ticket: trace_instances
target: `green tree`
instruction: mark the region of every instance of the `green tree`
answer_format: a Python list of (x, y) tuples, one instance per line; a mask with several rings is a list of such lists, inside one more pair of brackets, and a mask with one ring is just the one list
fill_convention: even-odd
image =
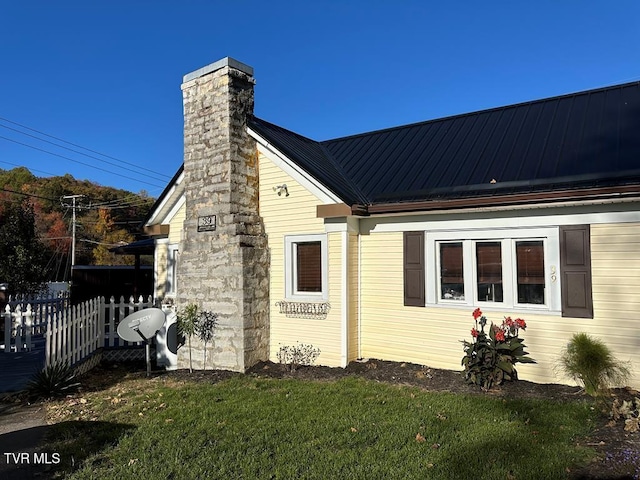
[(8, 201), (3, 204), (0, 214), (0, 282), (7, 282), (11, 293), (32, 293), (38, 291), (44, 282), (48, 280), (48, 250), (38, 237), (36, 230), (34, 208), (27, 200), (21, 201)]

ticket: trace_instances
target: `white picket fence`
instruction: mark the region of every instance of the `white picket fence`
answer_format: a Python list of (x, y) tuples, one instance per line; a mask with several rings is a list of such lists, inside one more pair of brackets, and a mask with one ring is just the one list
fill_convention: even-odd
[(132, 297), (127, 301), (121, 296), (118, 303), (112, 296), (107, 302), (102, 296), (74, 306), (68, 306), (62, 309), (49, 309), (44, 322), (39, 319), (35, 321), (34, 309), (28, 304), (25, 309), (20, 303), (12, 310), (11, 305), (7, 305), (4, 315), (4, 352), (9, 353), (33, 348), (34, 336), (44, 335), (46, 366), (62, 361), (72, 366), (87, 358), (100, 348), (113, 348), (129, 346), (140, 346), (141, 342), (133, 343), (124, 341), (118, 337), (117, 328), (119, 322), (129, 314), (139, 310), (153, 306), (151, 295), (146, 301), (140, 296), (137, 301)]

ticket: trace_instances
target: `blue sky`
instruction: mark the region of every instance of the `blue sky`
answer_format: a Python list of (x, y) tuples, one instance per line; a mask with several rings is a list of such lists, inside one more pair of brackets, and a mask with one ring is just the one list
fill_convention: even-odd
[[(332, 138), (640, 79), (640, 2), (634, 1), (443, 1), (263, 1), (145, 0), (25, 1), (0, 3), (0, 169), (23, 165), (39, 176), (70, 174), (77, 178), (134, 191), (144, 189), (156, 197), (182, 162), (182, 100), (180, 86), (183, 75), (228, 55), (255, 68), (257, 116), (317, 140)], [(76, 144), (62, 146), (87, 153), (90, 157), (38, 140), (34, 136), (58, 144), (62, 142), (41, 133)], [(79, 146), (107, 155), (80, 150)]]

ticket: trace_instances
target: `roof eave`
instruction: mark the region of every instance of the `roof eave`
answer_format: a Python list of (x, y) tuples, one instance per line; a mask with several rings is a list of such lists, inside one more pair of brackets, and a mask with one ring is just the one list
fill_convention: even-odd
[(477, 196), (473, 197), (386, 203), (371, 204), (367, 208), (367, 214), (372, 215), (450, 210), (467, 209), (472, 208), (509, 207), (570, 202), (609, 201), (616, 201), (634, 199), (640, 199), (640, 184), (628, 185), (565, 190), (512, 194)]

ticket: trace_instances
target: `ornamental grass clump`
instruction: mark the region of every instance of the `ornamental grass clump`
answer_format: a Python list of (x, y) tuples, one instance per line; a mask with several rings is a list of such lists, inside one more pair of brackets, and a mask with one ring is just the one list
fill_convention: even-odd
[(560, 366), (567, 375), (583, 386), (585, 393), (593, 397), (602, 397), (610, 387), (624, 384), (630, 376), (628, 365), (616, 359), (609, 348), (600, 340), (592, 337), (585, 333), (576, 333), (571, 339), (563, 351), (560, 360)]
[(461, 362), (464, 369), (464, 377), (467, 382), (478, 385), (484, 390), (488, 390), (495, 384), (500, 384), (504, 381), (517, 380), (517, 372), (515, 368), (515, 363), (536, 363), (525, 350), (524, 340), (519, 337), (519, 332), (526, 329), (526, 321), (520, 318), (514, 320), (506, 316), (501, 325), (491, 323), (486, 334), (487, 319), (478, 307), (472, 313), (475, 323), (475, 327), (471, 329), (472, 341), (470, 342), (463, 340), (465, 354)]

